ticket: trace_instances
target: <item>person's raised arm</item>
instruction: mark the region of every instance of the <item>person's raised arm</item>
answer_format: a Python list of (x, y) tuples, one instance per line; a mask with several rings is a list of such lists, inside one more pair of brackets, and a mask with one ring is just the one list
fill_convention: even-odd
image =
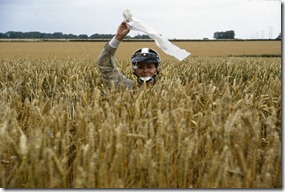
[(117, 30), (117, 32), (115, 36), (113, 37), (109, 43), (110, 46), (114, 48), (117, 48), (126, 35), (128, 34), (130, 30), (128, 28), (125, 21), (123, 21), (119, 26)]
[(128, 34), (130, 30), (128, 28), (125, 21), (123, 21), (119, 26), (117, 30), (117, 34), (115, 36), (118, 41), (122, 41), (124, 37)]
[(130, 31), (127, 26), (125, 22), (122, 22), (119, 26), (116, 34), (105, 46), (103, 50), (100, 54), (97, 60), (97, 66), (98, 66), (104, 80), (110, 89), (111, 89), (113, 82), (116, 88), (120, 87), (122, 84), (127, 88), (133, 89), (133, 81), (127, 78), (123, 75), (121, 73), (117, 68), (115, 62), (114, 56), (117, 49), (119, 45), (123, 39), (129, 32)]

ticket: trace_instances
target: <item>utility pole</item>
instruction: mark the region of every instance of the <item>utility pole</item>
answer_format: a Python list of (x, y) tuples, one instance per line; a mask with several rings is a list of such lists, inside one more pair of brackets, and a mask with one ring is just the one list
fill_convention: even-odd
[(261, 31), (261, 39), (264, 39), (264, 31)]
[(272, 39), (273, 26), (269, 26), (269, 39)]
[(256, 32), (256, 39), (259, 39), (259, 32)]

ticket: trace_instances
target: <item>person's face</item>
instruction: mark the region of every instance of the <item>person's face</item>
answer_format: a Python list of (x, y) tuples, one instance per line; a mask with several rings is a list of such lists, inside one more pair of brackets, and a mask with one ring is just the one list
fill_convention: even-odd
[(134, 69), (134, 73), (139, 77), (153, 77), (157, 72), (157, 67), (156, 69), (155, 64), (138, 64), (136, 69)]

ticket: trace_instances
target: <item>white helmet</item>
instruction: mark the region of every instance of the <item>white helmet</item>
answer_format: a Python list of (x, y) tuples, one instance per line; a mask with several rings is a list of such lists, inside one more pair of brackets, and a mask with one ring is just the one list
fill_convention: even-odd
[(160, 57), (158, 53), (154, 50), (149, 48), (143, 48), (136, 50), (133, 54), (131, 58), (131, 63), (132, 61), (133, 66), (135, 66), (140, 63), (150, 63), (155, 64), (156, 68), (157, 68), (160, 62)]
[(159, 68), (160, 58), (159, 54), (154, 50), (149, 48), (142, 48), (137, 50), (133, 53), (133, 54), (131, 58), (131, 62), (133, 66), (133, 69), (137, 69), (137, 64), (143, 63), (141, 64), (148, 64), (146, 63), (154, 64), (157, 69), (157, 73), (152, 77), (139, 77), (134, 73), (138, 78), (138, 81), (139, 83), (148, 82), (154, 79), (154, 81), (156, 81), (156, 77), (159, 72)]

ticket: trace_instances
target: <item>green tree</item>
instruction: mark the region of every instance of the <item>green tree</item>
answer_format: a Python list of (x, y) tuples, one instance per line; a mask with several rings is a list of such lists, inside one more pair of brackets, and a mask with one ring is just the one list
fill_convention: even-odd
[(235, 35), (235, 32), (232, 30), (228, 31), (222, 32), (215, 32), (214, 34), (214, 38), (217, 39), (234, 39)]

